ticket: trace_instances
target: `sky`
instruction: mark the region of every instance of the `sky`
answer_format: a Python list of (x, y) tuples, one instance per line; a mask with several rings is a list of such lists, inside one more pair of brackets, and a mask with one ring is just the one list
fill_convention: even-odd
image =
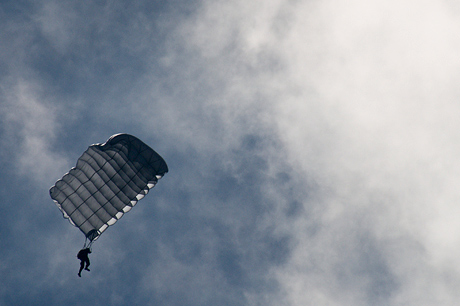
[[(451, 0), (278, 0), (256, 1), (239, 0), (85, 1), (5, 1), (0, 2), (0, 305), (156, 305), (387, 306), (455, 305), (460, 298), (460, 192), (459, 81), (460, 73), (460, 4)], [(170, 170), (142, 201), (94, 243), (90, 271), (77, 276), (79, 265), (76, 254), (84, 242), (84, 235), (64, 218), (49, 196), (49, 188), (73, 166), (90, 144), (102, 143), (115, 133), (129, 133), (143, 140), (165, 159)]]

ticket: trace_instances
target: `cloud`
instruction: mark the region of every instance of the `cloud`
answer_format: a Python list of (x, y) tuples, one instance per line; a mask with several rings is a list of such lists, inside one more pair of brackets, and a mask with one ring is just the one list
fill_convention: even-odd
[(10, 159), (15, 163), (15, 167), (22, 175), (26, 176), (30, 179), (39, 182), (46, 178), (55, 171), (63, 170), (67, 161), (52, 149), (53, 141), (59, 128), (56, 124), (55, 107), (47, 103), (42, 100), (42, 94), (39, 87), (30, 82), (23, 80), (19, 80), (9, 88), (3, 87), (4, 100), (2, 104), (3, 141), (3, 146), (10, 155), (4, 157)]
[[(278, 135), (276, 152), (272, 146), (263, 151), (279, 157), (284, 155), (289, 170), (297, 173), (305, 189), (313, 181), (317, 188), (308, 192), (314, 195), (301, 201), (308, 208), (291, 229), (298, 245), (289, 264), (277, 269), (289, 303), (294, 305), (319, 304), (387, 304), (399, 300), (409, 301), (413, 285), (441, 300), (448, 298), (437, 292), (430, 292), (429, 286), (436, 284), (446, 288), (453, 288), (438, 276), (447, 264), (456, 262), (450, 254), (457, 254), (457, 221), (447, 221), (447, 215), (456, 215), (455, 203), (459, 195), (451, 183), (458, 180), (455, 158), (458, 147), (456, 140), (458, 106), (456, 102), (458, 95), (455, 83), (458, 60), (455, 52), (459, 43), (454, 30), (460, 25), (445, 5), (425, 2), (414, 10), (412, 3), (365, 3), (356, 1), (345, 7), (334, 1), (315, 3), (298, 3), (283, 9), (274, 1), (252, 11), (244, 3), (219, 4), (211, 3), (185, 28), (187, 41), (199, 54), (193, 62), (213, 78), (208, 83), (222, 85), (220, 93), (209, 95), (232, 136), (224, 139), (233, 139), (241, 130), (229, 128), (235, 119), (247, 118), (254, 130)], [(427, 270), (413, 277), (413, 266), (406, 257), (401, 258), (396, 254), (406, 254)], [(369, 267), (360, 261), (353, 263), (356, 258), (368, 258)], [(287, 165), (281, 162), (272, 166), (278, 170)], [(279, 218), (279, 226), (284, 228), (284, 218)], [(257, 41), (255, 33), (264, 33)], [(300, 187), (292, 192), (302, 194)], [(425, 277), (432, 281), (420, 282)], [(310, 267), (314, 261), (318, 267)]]
[[(1, 292), (2, 302), (46, 301), (49, 293), (54, 304), (81, 302), (188, 305), (423, 305), (453, 304), (457, 299), (458, 267), (457, 172), (458, 91), (455, 82), (459, 65), (456, 10), (447, 2), (376, 1), (371, 3), (355, 0), (343, 5), (337, 1), (272, 1), (256, 4), (245, 1), (187, 3), (122, 5), (110, 2), (83, 6), (52, 1), (30, 9), (28, 22), (19, 27), (18, 14), (0, 34), (22, 50), (18, 52), (2, 45), (0, 57), (13, 57), (1, 79), (2, 165), (9, 165), (9, 188), (32, 172), (31, 188), (44, 191), (35, 195), (19, 192), (24, 210), (14, 210), (12, 205), (2, 205), (2, 215), (12, 216), (0, 225), (13, 244), (0, 254), (0, 259), (16, 269), (0, 268), (1, 275), (14, 276), (6, 288), (28, 288), (44, 272), (47, 282), (35, 284), (28, 294), (12, 298)], [(90, 143), (103, 142), (115, 132), (129, 132), (143, 139), (167, 160), (170, 171), (153, 191), (98, 241), (92, 260), (94, 269), (83, 285), (68, 275), (76, 275), (78, 264), (73, 258), (80, 233), (61, 218), (51, 201), (47, 210), (34, 204), (48, 202), (47, 183), (62, 176)], [(1, 191), (7, 203), (18, 202), (7, 191)], [(51, 293), (63, 288), (73, 288), (64, 294)], [(42, 261), (49, 270), (33, 267)], [(25, 250), (24, 255), (14, 256), (18, 250)], [(24, 274), (27, 269), (36, 271), (28, 276)], [(35, 253), (41, 244), (46, 250)], [(31, 215), (41, 216), (29, 222)]]

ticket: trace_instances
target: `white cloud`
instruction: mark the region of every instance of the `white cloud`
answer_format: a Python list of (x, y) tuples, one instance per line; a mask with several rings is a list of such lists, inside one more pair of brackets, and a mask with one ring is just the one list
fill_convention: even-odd
[[(311, 234), (312, 218), (305, 214), (291, 230), (298, 242), (290, 263), (277, 271), (287, 296), (287, 302), (293, 305), (362, 305), (376, 303), (398, 305), (399, 301), (409, 305), (416, 289), (419, 295), (434, 296), (430, 303), (451, 301), (457, 298), (454, 285), (441, 276), (450, 267), (458, 266), (460, 228), (455, 219), (460, 194), (456, 185), (460, 178), (456, 161), (460, 148), (458, 137), (459, 94), (456, 83), (460, 64), (457, 54), (460, 44), (457, 34), (460, 24), (443, 3), (430, 1), (368, 2), (358, 0), (350, 2), (328, 1), (302, 3), (273, 1), (254, 8), (246, 2), (210, 3), (186, 30), (188, 40), (201, 54), (212, 77), (221, 76), (225, 80), (222, 95), (214, 99), (221, 110), (228, 129), (234, 133), (245, 133), (230, 125), (236, 117), (253, 118), (255, 127), (264, 128), (269, 121), (275, 127), (284, 147), (271, 154), (286, 154), (293, 170), (301, 173), (306, 183), (312, 179), (319, 186), (313, 199), (305, 199), (304, 206), (315, 206), (317, 234)], [(372, 250), (380, 259), (366, 268), (360, 277), (353, 269), (353, 257), (363, 256), (362, 241), (355, 239), (364, 232), (375, 245)], [(340, 267), (351, 265), (350, 271), (341, 276)], [(268, 54), (271, 60), (263, 66), (259, 60)], [(384, 287), (380, 293), (372, 291), (379, 285)], [(371, 270), (379, 264), (384, 271)], [(456, 272), (448, 277), (458, 280)], [(414, 275), (415, 267), (421, 268)]]
[(53, 148), (55, 137), (59, 130), (59, 126), (56, 119), (56, 107), (50, 103), (46, 103), (39, 86), (24, 80), (20, 80), (12, 84), (3, 84), (4, 101), (2, 104), (2, 127), (4, 131), (2, 142), (6, 152), (10, 155), (8, 159), (11, 159), (21, 174), (37, 182), (47, 182), (50, 177), (62, 172), (70, 164)]
[[(34, 18), (43, 34), (55, 49), (62, 54), (66, 53), (68, 48), (78, 37), (77, 28), (80, 24), (76, 13), (67, 2), (47, 1), (41, 7), (38, 13)], [(89, 16), (80, 16), (85, 19)], [(86, 24), (89, 20), (85, 20)]]
[[(153, 222), (139, 213), (116, 225), (143, 234), (134, 241), (127, 241), (147, 258), (134, 265), (126, 261), (123, 267), (135, 267), (140, 271), (117, 269), (124, 251), (114, 253), (105, 267), (113, 278), (107, 279), (116, 289), (121, 276), (144, 279), (138, 300), (178, 295), (206, 305), (208, 296), (192, 295), (208, 285), (216, 300), (241, 302), (242, 285), (234, 284), (225, 290), (221, 286), (232, 280), (251, 281), (243, 294), (250, 305), (343, 305), (425, 305), (454, 304), (458, 299), (459, 266), (458, 183), (460, 143), (457, 139), (459, 107), (456, 80), (459, 69), (459, 22), (447, 2), (433, 1), (292, 1), (272, 0), (261, 4), (244, 1), (205, 1), (203, 8), (180, 16), (165, 15), (154, 21), (144, 7), (132, 23), (120, 24), (112, 4), (79, 9), (50, 1), (34, 16), (43, 34), (58, 52), (62, 64), (69, 64), (69, 100), (79, 101), (77, 117), (86, 115), (85, 106), (91, 106), (92, 116), (104, 115), (104, 123), (82, 121), (81, 126), (99, 135), (109, 130), (128, 127), (157, 139), (160, 153), (170, 162), (171, 172), (159, 183)], [(70, 164), (55, 149), (62, 115), (69, 117), (49, 91), (45, 94), (40, 82), (28, 79), (4, 84), (1, 115), (3, 153), (23, 174), (30, 173), (38, 180), (64, 174)], [(276, 253), (276, 242), (287, 235), (292, 238), (283, 247), (290, 248), (285, 257), (260, 260), (265, 251)], [(34, 69), (22, 56), (15, 59), (25, 69), (14, 73), (32, 76)], [(146, 247), (157, 255), (135, 246), (136, 241), (147, 241), (149, 232), (158, 234)], [(59, 270), (66, 255), (61, 251), (51, 271)], [(88, 25), (80, 15), (91, 11), (96, 18)], [(129, 66), (134, 57), (141, 72)], [(231, 267), (238, 268), (240, 275), (230, 275)], [(29, 28), (27, 41), (32, 41), (34, 30)], [(128, 297), (113, 295), (114, 303)], [(275, 278), (279, 287), (266, 285)], [(124, 62), (123, 72), (113, 68)], [(157, 20), (168, 20), (166, 28)], [(86, 95), (74, 96), (83, 89)], [(2, 54), (14, 54), (8, 48)], [(50, 79), (60, 77), (50, 72)], [(217, 257), (228, 252), (226, 259)], [(30, 45), (14, 40), (20, 46)]]

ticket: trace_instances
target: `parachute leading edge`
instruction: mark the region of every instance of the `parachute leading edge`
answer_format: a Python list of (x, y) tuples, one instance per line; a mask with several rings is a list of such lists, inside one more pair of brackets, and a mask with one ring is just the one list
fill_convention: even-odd
[(63, 214), (72, 224), (80, 229), (90, 241), (96, 240), (109, 226), (114, 224), (154, 187), (158, 181), (168, 170), (167, 164), (162, 157), (147, 145), (134, 136), (126, 134), (116, 134), (111, 137), (103, 144), (91, 145), (78, 160), (76, 165), (50, 188), (50, 195)]

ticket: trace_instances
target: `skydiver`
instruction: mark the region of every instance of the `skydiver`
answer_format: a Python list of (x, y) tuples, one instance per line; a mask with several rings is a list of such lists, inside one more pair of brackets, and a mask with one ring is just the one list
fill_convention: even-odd
[[(90, 261), (88, 256), (91, 252), (90, 248), (84, 248), (86, 249), (82, 249), (78, 252), (77, 257), (81, 262), (80, 263), (80, 268), (78, 274), (79, 277), (81, 277), (81, 273), (84, 267), (85, 269), (85, 270), (90, 271), (89, 269)], [(85, 263), (86, 263), (86, 267), (85, 268)]]

